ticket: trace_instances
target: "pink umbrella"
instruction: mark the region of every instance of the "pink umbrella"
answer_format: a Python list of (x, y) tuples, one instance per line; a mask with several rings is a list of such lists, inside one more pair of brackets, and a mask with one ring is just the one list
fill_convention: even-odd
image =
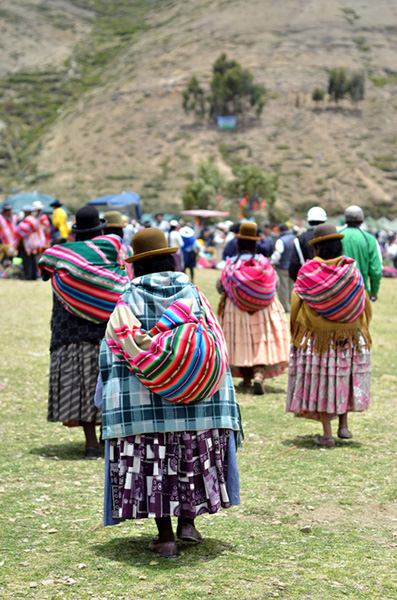
[(181, 211), (181, 214), (186, 215), (196, 216), (205, 218), (209, 217), (224, 216), (229, 216), (229, 212), (213, 210), (199, 209), (194, 209), (192, 210), (187, 210)]

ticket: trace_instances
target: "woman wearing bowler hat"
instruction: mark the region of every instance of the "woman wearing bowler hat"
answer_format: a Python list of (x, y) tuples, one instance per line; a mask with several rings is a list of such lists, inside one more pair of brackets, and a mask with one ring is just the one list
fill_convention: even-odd
[[(194, 403), (174, 402), (153, 391), (141, 382), (126, 361), (126, 351), (119, 340), (131, 334), (132, 330), (129, 324), (126, 329), (117, 320), (118, 311), (122, 310), (126, 320), (134, 319), (139, 321), (138, 336), (154, 335), (164, 314), (181, 301), (189, 305), (196, 321), (207, 301), (184, 273), (176, 272), (174, 255), (178, 250), (177, 246), (169, 247), (164, 233), (157, 228), (139, 230), (132, 238), (133, 257), (127, 260), (134, 264), (135, 277), (110, 318), (106, 338), (102, 343), (100, 355), (100, 367), (103, 390), (103, 437), (106, 441), (105, 496), (104, 525), (112, 525), (123, 519), (155, 518), (159, 536), (151, 542), (149, 549), (157, 555), (168, 558), (176, 558), (177, 546), (172, 524), (172, 516), (177, 518), (176, 538), (181, 542), (200, 543), (203, 538), (196, 528), (195, 518), (204, 513), (216, 513), (220, 508), (239, 503), (238, 478), (236, 459), (236, 440), (241, 426), (231, 377), (225, 366), (226, 377), (220, 381), (216, 391)], [(196, 363), (208, 364), (210, 357), (203, 351), (193, 354), (194, 360), (189, 360), (189, 368)], [(185, 392), (186, 372), (184, 366), (173, 385)], [(212, 314), (218, 332), (221, 337), (219, 325)], [(123, 347), (120, 354), (113, 348)], [(164, 368), (163, 361), (157, 368)]]
[(283, 372), (288, 365), (288, 336), (287, 323), (284, 310), (275, 295), (276, 287), (276, 273), (266, 257), (256, 253), (256, 243), (261, 239), (257, 234), (257, 225), (251, 222), (241, 223), (237, 237), (237, 255), (228, 259), (217, 284), (218, 291), (223, 294), (218, 311), (218, 316), (225, 335), (233, 377), (242, 377), (241, 387), (250, 388), (253, 382), (253, 393), (260, 395), (265, 394), (264, 379), (274, 377)]
[(314, 259), (306, 261), (299, 271), (292, 296), (291, 309), (291, 323), (292, 341), (289, 366), (289, 377), (286, 410), (298, 416), (320, 420), (323, 426), (323, 435), (316, 437), (314, 441), (317, 446), (329, 448), (335, 446), (330, 422), (334, 418), (338, 418), (339, 424), (337, 434), (340, 439), (350, 439), (352, 435), (348, 428), (347, 412), (360, 412), (369, 408), (371, 359), (370, 352), (371, 340), (368, 327), (371, 316), (371, 306), (369, 297), (365, 290), (363, 278), (352, 258), (343, 255), (341, 240), (344, 236), (337, 231), (335, 226), (325, 223), (314, 228), (314, 238), (308, 243), (314, 247)]
[(129, 280), (117, 259), (122, 240), (114, 236), (103, 236), (106, 220), (100, 219), (96, 207), (86, 206), (76, 211), (76, 223), (71, 227), (76, 241), (54, 246), (45, 251), (39, 262), (39, 269), (44, 280), (51, 278), (54, 293), (51, 323), (49, 394), (47, 421), (59, 421), (68, 427), (83, 426), (86, 444), (85, 458), (92, 460), (101, 456), (95, 426), (101, 424), (101, 412), (95, 407), (94, 398), (99, 369), (98, 358), (100, 344), (105, 332), (107, 319), (121, 292), (128, 286)]

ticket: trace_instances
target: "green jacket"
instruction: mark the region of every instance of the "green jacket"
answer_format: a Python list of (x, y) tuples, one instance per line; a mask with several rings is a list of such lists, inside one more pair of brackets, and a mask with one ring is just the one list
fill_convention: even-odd
[(357, 227), (347, 226), (340, 231), (344, 236), (342, 240), (343, 251), (345, 255), (350, 257), (357, 261), (357, 267), (363, 276), (365, 288), (369, 294), (377, 294), (379, 289), (382, 275), (382, 263), (379, 248), (376, 240), (374, 236)]

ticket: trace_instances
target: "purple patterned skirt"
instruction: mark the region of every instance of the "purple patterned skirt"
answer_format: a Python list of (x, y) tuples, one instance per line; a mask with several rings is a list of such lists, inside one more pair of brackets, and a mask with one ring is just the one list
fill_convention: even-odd
[(216, 513), (221, 507), (226, 508), (231, 507), (226, 488), (228, 431), (221, 428), (203, 431), (196, 431), (142, 434), (110, 441), (110, 476), (112, 491), (112, 517), (126, 519), (157, 518), (169, 516), (186, 517), (192, 519), (205, 512)]
[(291, 346), (289, 365), (289, 373), (286, 412), (294, 412), (296, 416), (311, 418), (319, 420), (319, 412), (325, 412), (335, 416), (344, 414), (349, 411), (361, 412), (369, 408), (370, 396), (371, 356), (370, 351), (365, 345), (364, 339), (360, 335), (359, 346), (353, 344), (351, 348), (348, 343), (338, 345), (335, 349), (331, 347), (322, 354), (315, 353), (313, 349), (313, 338), (309, 339), (306, 349), (298, 348)]

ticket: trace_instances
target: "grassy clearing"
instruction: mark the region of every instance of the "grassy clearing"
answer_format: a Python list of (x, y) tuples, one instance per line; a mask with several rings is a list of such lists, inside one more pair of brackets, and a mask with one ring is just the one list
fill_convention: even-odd
[[(0, 364), (1, 440), (0, 522), (2, 534), (0, 545), (0, 595), (4, 598), (103, 600), (115, 598), (129, 600), (247, 599), (381, 600), (397, 598), (395, 555), (397, 545), (396, 468), (396, 362), (395, 345), (397, 286), (394, 280), (383, 280), (379, 301), (374, 305), (372, 405), (367, 413), (350, 417), (355, 440), (338, 443), (334, 450), (314, 449), (313, 438), (320, 430), (318, 424), (284, 414), (287, 375), (268, 382), (264, 399), (247, 394), (239, 395), (245, 432), (244, 450), (239, 455), (242, 496), (242, 506), (197, 520), (206, 540), (198, 548), (180, 544), (180, 556), (174, 561), (155, 559), (146, 548), (156, 529), (152, 521), (131, 522), (107, 529), (102, 528), (103, 459), (93, 463), (82, 460), (84, 448), (82, 432), (46, 422), (46, 405), (51, 291), (49, 283), (0, 281), (0, 313), (3, 341)], [(213, 286), (217, 275), (214, 271), (197, 271), (197, 282), (216, 306), (217, 296)]]

